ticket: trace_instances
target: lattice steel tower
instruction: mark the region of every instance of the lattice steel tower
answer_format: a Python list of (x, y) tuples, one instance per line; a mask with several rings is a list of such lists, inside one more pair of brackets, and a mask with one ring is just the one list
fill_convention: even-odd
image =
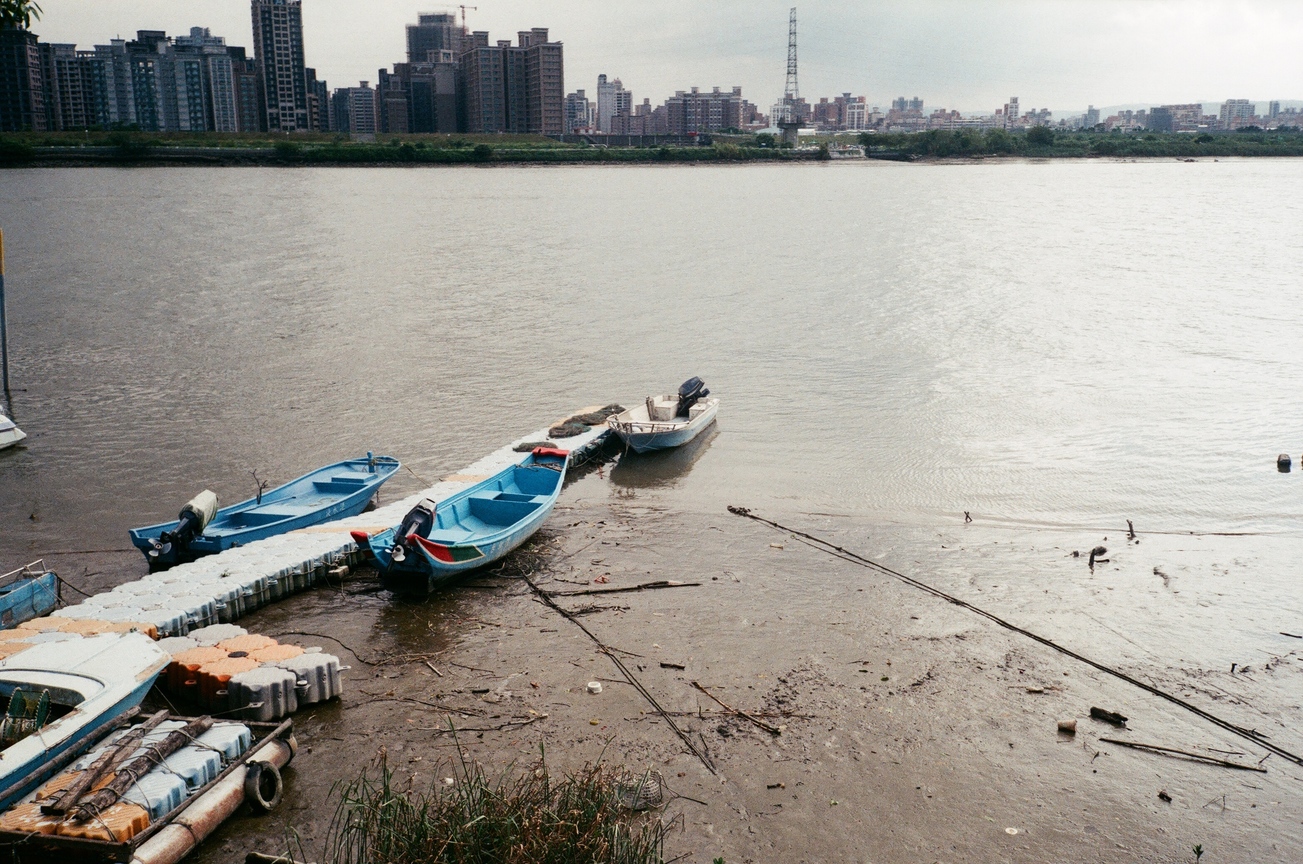
[(797, 38), (797, 11), (795, 6), (790, 9), (789, 37), (785, 94), (785, 102), (789, 105), (799, 99)]
[(799, 98), (797, 46), (797, 26), (796, 7), (792, 7), (790, 12), (788, 53), (786, 82), (781, 114), (776, 123), (782, 133), (782, 141), (794, 147), (798, 145), (801, 120), (797, 106)]

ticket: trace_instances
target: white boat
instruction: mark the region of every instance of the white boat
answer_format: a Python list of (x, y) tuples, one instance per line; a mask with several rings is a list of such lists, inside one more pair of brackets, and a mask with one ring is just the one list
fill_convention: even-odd
[(642, 405), (636, 406), (609, 418), (607, 424), (625, 443), (627, 447), (638, 453), (674, 448), (691, 441), (714, 421), (719, 402), (718, 398), (708, 398), (709, 392), (701, 379), (694, 377), (683, 384), (677, 394), (649, 396)]
[[(13, 714), (14, 691), (21, 691), (26, 702), (48, 701), (37, 719), (15, 721), (7, 718), (0, 729), (9, 742), (0, 753), (0, 808), (7, 807), (53, 775), (84, 750), (114, 722), (139, 705), (159, 674), (169, 664), (170, 656), (145, 634), (130, 632), (39, 642), (15, 652), (13, 640), (1, 643), (9, 653), (0, 662), (0, 698), (6, 706), (6, 715)], [(50, 637), (56, 634), (33, 634), (33, 638)]]
[(27, 437), (25, 433), (0, 409), (0, 450), (6, 449), (15, 445)]

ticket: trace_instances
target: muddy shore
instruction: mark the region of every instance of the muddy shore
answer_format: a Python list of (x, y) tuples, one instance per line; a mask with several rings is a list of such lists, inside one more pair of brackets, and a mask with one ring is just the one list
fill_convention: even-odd
[[(240, 621), (253, 632), (336, 651), (349, 666), (344, 699), (295, 716), (301, 751), (287, 773), (286, 800), (271, 817), (241, 815), (224, 825), (191, 859), (202, 864), (241, 861), (247, 851), (283, 852), (290, 837), (316, 861), (333, 812), (332, 786), (373, 764), (382, 748), (401, 781), (420, 788), (449, 776), (455, 748), (498, 771), (522, 770), (544, 748), (553, 771), (597, 759), (660, 771), (677, 797), (664, 811), (676, 824), (666, 857), (695, 862), (801, 862), (1189, 861), (1200, 844), (1208, 861), (1292, 861), (1301, 848), (1299, 770), (1273, 756), (1264, 775), (1105, 745), (1097, 739), (1117, 736), (1256, 763), (1265, 753), (1179, 709), (915, 589), (818, 552), (785, 535), (727, 513), (677, 512), (631, 489), (614, 495), (601, 471), (569, 486), (547, 527), (513, 564), (550, 592), (627, 587), (662, 578), (700, 586), (556, 599), (611, 647), (713, 764), (712, 774), (578, 627), (541, 603), (522, 579), (485, 574), (424, 603), (395, 603), (365, 569), (340, 586), (300, 595)], [(902, 526), (867, 526), (808, 515), (790, 517), (849, 546), (875, 548), (918, 575), (951, 571), (974, 592), (1000, 572), (1008, 534), (970, 532), (961, 558), (951, 538)], [(1146, 679), (1267, 734), (1293, 724), (1299, 708), (1251, 699), (1209, 670), (1151, 668)], [(102, 555), (65, 569), (79, 586), (99, 589), (139, 574), (128, 556)], [(729, 714), (691, 685), (695, 680), (726, 703), (783, 728), (778, 736)], [(1095, 704), (1130, 716), (1128, 732), (1087, 717)], [(1046, 569), (1069, 566), (1057, 537), (1041, 539)], [(1298, 678), (1303, 669), (1292, 654), (1260, 674)], [(1055, 731), (1060, 719), (1077, 719), (1075, 737)], [(600, 695), (585, 691), (590, 680), (603, 683)], [(77, 580), (78, 566), (100, 574)]]

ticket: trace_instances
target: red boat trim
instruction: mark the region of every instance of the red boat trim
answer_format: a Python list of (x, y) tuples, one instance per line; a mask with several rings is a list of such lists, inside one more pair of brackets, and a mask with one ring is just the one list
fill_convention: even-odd
[(438, 561), (449, 564), (463, 563), (485, 557), (484, 553), (477, 547), (472, 545), (449, 546), (432, 542), (415, 534), (410, 534), (407, 539), (417, 544), (433, 558)]

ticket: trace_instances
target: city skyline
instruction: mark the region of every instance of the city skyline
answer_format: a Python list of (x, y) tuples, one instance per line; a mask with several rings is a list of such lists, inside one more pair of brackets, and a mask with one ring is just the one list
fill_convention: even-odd
[[(1293, 47), (1303, 35), (1303, 18), (1279, 0), (1237, 2), (1102, 2), (1001, 0), (980, 4), (937, 1), (887, 4), (864, 10), (853, 4), (801, 3), (801, 91), (812, 96), (853, 91), (882, 106), (900, 94), (921, 95), (928, 104), (968, 112), (985, 112), (1019, 92), (1025, 104), (1045, 105), (1057, 113), (1081, 111), (1087, 104), (1109, 107), (1246, 98), (1262, 103), (1303, 99), (1303, 57)], [(788, 0), (742, 3), (726, 0), (701, 8), (678, 2), (623, 4), (616, 10), (589, 0), (562, 3), (512, 0), (467, 12), (469, 29), (513, 32), (524, 19), (550, 28), (566, 46), (566, 90), (595, 89), (599, 73), (621, 78), (628, 89), (657, 101), (687, 85), (741, 87), (761, 105), (782, 93)], [(405, 55), (405, 28), (420, 11), (442, 11), (456, 7), (419, 0), (383, 0), (369, 5), (364, 19), (341, 0), (304, 0), (305, 63), (337, 86), (376, 78), (376, 70)], [(154, 0), (104, 4), (86, 0), (54, 0), (34, 29), (45, 42), (97, 43), (144, 28), (183, 32), (198, 24), (239, 44), (252, 42), (246, 2), (196, 0), (183, 4)]]

